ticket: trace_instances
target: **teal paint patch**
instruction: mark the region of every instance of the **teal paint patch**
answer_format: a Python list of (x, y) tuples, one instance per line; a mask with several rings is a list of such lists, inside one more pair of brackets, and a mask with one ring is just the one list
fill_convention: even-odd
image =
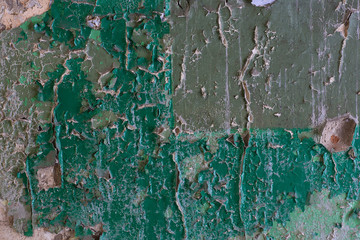
[[(165, 88), (169, 89), (170, 68), (169, 57), (164, 53), (166, 46), (162, 40), (169, 29), (156, 13), (150, 14), (132, 27), (126, 25), (133, 20), (119, 12), (115, 17), (102, 17), (100, 33), (101, 43), (105, 50), (119, 61), (119, 66), (112, 69), (110, 81), (106, 79), (98, 85), (94, 85), (83, 70), (87, 68), (81, 55), (72, 55), (64, 64), (48, 74), (49, 79), (43, 86), (40, 84), (39, 100), (55, 102), (56, 106), (53, 112), (52, 123), (41, 127), (42, 131), (37, 140), (38, 153), (29, 157), (27, 161), (27, 172), (30, 178), (30, 187), (33, 200), (33, 223), (56, 231), (64, 226), (74, 229), (77, 237), (101, 234), (103, 239), (134, 238), (181, 238), (184, 233), (180, 212), (176, 204), (175, 195), (176, 168), (169, 152), (162, 151), (166, 146), (155, 133), (158, 128), (168, 124), (167, 120), (170, 116)], [(72, 3), (68, 1), (56, 1), (47, 16), (54, 19), (50, 27), (51, 20), (42, 22), (53, 32), (47, 33), (56, 41), (65, 43), (71, 50), (84, 49), (88, 36), (85, 21), (90, 5)], [(39, 188), (38, 175), (42, 168), (58, 162), (61, 170), (61, 184), (46, 190)], [(95, 116), (101, 120), (103, 112), (110, 112), (118, 117), (94, 128), (92, 122)], [(146, 47), (150, 52), (150, 58), (137, 57), (137, 49)], [(103, 233), (90, 232), (90, 227), (100, 223), (103, 225)], [(132, 39), (134, 32), (147, 34), (145, 46), (142, 39)], [(54, 42), (53, 48), (60, 46)], [(75, 14), (83, 9), (82, 14)], [(152, 6), (154, 2), (144, 5)], [(125, 224), (119, 228), (120, 222)], [(84, 41), (77, 42), (78, 38)]]
[[(218, 144), (218, 149), (215, 153), (211, 153), (211, 150), (206, 138), (200, 140), (193, 143), (175, 140), (172, 144), (174, 150), (173, 157), (179, 172), (179, 181), (176, 194), (183, 217), (186, 239), (217, 239), (222, 238), (226, 239), (244, 235), (243, 228), (243, 223), (240, 217), (239, 184), (239, 179), (241, 160), (244, 148), (243, 142), (239, 134), (235, 134), (229, 138), (223, 137), (216, 140)], [(191, 170), (192, 176), (188, 178), (189, 172)], [(198, 158), (200, 158), (201, 167), (199, 164)]]
[[(360, 192), (358, 175), (360, 170), (358, 160), (358, 158), (352, 159), (348, 152), (330, 153), (321, 145), (315, 143), (313, 139), (308, 137), (302, 138), (301, 136), (304, 130), (298, 129), (291, 129), (292, 134), (282, 129), (275, 130), (254, 130), (247, 149), (244, 161), (244, 170), (242, 174), (241, 199), (241, 215), (247, 234), (252, 234), (260, 228), (265, 229), (272, 226), (273, 220), (284, 224), (289, 218), (289, 213), (293, 211), (296, 207), (304, 210), (305, 206), (309, 204), (309, 197), (312, 192), (327, 189), (330, 191), (330, 198), (337, 195), (345, 193), (347, 199), (357, 200), (359, 197)], [(359, 145), (359, 129), (357, 128), (352, 147), (355, 152), (358, 152)]]

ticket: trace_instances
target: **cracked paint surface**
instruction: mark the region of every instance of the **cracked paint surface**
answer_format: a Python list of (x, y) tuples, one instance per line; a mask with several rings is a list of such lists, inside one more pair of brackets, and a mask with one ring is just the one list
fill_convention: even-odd
[(359, 7), (357, 1), (334, 1), (326, 3), (319, 1), (277, 1), (265, 8), (253, 6), (245, 1), (219, 1), (189, 1), (190, 5), (183, 1), (183, 6), (174, 4), (172, 14), (174, 43), (173, 50), (174, 113), (183, 127), (193, 131), (200, 130), (206, 131), (227, 130), (231, 128), (266, 128), (270, 127), (293, 128), (304, 128), (321, 124), (328, 118), (332, 118), (348, 113), (358, 116), (358, 98), (359, 54), (354, 50), (359, 48)]
[[(50, 11), (29, 20), (18, 28), (1, 32), (1, 116), (0, 127), (3, 152), (0, 156), (2, 165), (1, 178), (6, 184), (0, 186), (0, 197), (9, 201), (9, 213), (14, 219), (14, 228), (30, 237), (35, 227), (42, 227), (60, 237), (72, 236), (81, 239), (249, 239), (356, 239), (359, 226), (359, 127), (355, 128), (354, 137), (337, 153), (320, 145), (321, 131), (317, 127), (327, 119), (349, 113), (357, 118), (357, 87), (359, 56), (353, 51), (359, 44), (359, 7), (356, 1), (337, 1), (325, 4), (321, 1), (286, 1), (266, 2), (264, 7), (256, 7), (259, 1), (134, 1), (90, 0), (82, 1), (54, 0)], [(331, 142), (343, 141), (341, 136), (329, 136)]]

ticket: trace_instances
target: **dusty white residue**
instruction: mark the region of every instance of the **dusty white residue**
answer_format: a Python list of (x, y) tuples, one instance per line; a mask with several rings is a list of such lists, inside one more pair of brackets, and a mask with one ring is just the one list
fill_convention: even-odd
[(252, 0), (252, 2), (250, 2), (254, 5), (259, 7), (263, 7), (273, 3), (277, 0)]

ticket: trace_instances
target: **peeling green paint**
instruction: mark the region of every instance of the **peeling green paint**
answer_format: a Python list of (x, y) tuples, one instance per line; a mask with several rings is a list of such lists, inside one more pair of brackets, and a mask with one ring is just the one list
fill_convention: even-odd
[[(347, 152), (333, 153), (329, 153), (322, 145), (318, 144), (311, 138), (298, 138), (304, 130), (291, 129), (293, 135), (286, 131), (279, 129), (277, 130), (254, 130), (247, 149), (244, 161), (244, 170), (242, 176), (242, 201), (241, 208), (242, 218), (245, 224), (245, 228), (248, 233), (253, 233), (259, 226), (264, 229), (269, 228), (274, 220), (284, 224), (288, 219), (290, 214), (296, 207), (304, 210), (305, 206), (309, 204), (309, 197), (312, 192), (327, 189), (330, 191), (330, 197), (345, 193), (347, 199), (355, 200), (359, 198), (359, 188), (357, 175), (359, 174), (358, 161), (350, 158)], [(358, 144), (359, 138), (357, 130), (353, 144), (354, 151), (358, 152)], [(315, 157), (319, 157), (319, 161), (311, 161)]]
[[(228, 120), (228, 127), (222, 131), (194, 131), (187, 125), (187, 119), (180, 118), (182, 107), (187, 115), (200, 114), (195, 121), (198, 130), (202, 119), (206, 119), (205, 109), (198, 110), (200, 102), (208, 106), (224, 103), (207, 100), (214, 86), (196, 83), (190, 90), (199, 89), (196, 97), (188, 98), (192, 111), (180, 105), (172, 79), (180, 74), (178, 56), (183, 56), (182, 51), (197, 51), (180, 47), (193, 36), (198, 44), (202, 43), (196, 34), (175, 30), (189, 27), (183, 15), (196, 10), (182, 1), (171, 9), (170, 1), (120, 1), (105, 0), (76, 2), (68, 0), (55, 0), (50, 11), (23, 24), (12, 39), (17, 56), (26, 53), (25, 58), (18, 57), (21, 67), (21, 76), (2, 71), (12, 77), (4, 88), (8, 88), (15, 80), (22, 84), (14, 87), (24, 105), (24, 114), (34, 116), (33, 124), (24, 125), (33, 131), (29, 137), (33, 144), (27, 154), (26, 168), (12, 159), (11, 164), (18, 166), (15, 170), (28, 186), (24, 189), (19, 186), (17, 197), (25, 191), (24, 205), (31, 206), (32, 224), (58, 232), (65, 227), (74, 229), (77, 237), (101, 235), (101, 239), (237, 239), (261, 233), (263, 237), (279, 239), (290, 236), (296, 239), (300, 234), (319, 239), (335, 232), (345, 231), (344, 225), (354, 229), (360, 224), (357, 219), (359, 192), (359, 130), (357, 127), (351, 150), (332, 154), (317, 142), (318, 134), (310, 128), (241, 129), (243, 124), (233, 125)], [(259, 16), (242, 31), (253, 32), (253, 26), (258, 25), (263, 35), (259, 45), (266, 46), (266, 41), (274, 41), (265, 20), (279, 21), (274, 16), (283, 8), (266, 9), (258, 9), (245, 2), (248, 12), (240, 13), (239, 17)], [(218, 4), (210, 0), (210, 8), (193, 17), (192, 21), (205, 18), (219, 23), (218, 32), (224, 27), (230, 27), (232, 2)], [(38, 174), (45, 167), (55, 167), (58, 163), (61, 173), (60, 184), (48, 189), (40, 189)], [(224, 36), (210, 35), (219, 52), (226, 41), (237, 40), (224, 30)], [(15, 128), (17, 133), (23, 131), (21, 123), (8, 120), (1, 122), (2, 133)], [(239, 98), (240, 108), (231, 105), (236, 116), (244, 120), (249, 116), (245, 113), (247, 100)], [(87, 22), (89, 16), (100, 18), (101, 27), (93, 30)], [(327, 215), (319, 232), (315, 224), (319, 214)], [(236, 59), (238, 66), (248, 57), (247, 53), (234, 52), (245, 59)], [(204, 80), (212, 74), (207, 71), (210, 58), (205, 60)], [(235, 95), (246, 95), (245, 89), (231, 88)], [(250, 48), (255, 44), (252, 37), (241, 43)], [(104, 232), (94, 232), (89, 227), (101, 224)], [(22, 228), (30, 222), (30, 218), (20, 220)], [(214, 130), (225, 122), (220, 116)], [(277, 25), (276, 29), (287, 36), (286, 30)], [(314, 198), (329, 205), (317, 206)], [(345, 211), (337, 206), (352, 203)], [(181, 24), (169, 26), (174, 17)], [(25, 232), (30, 236), (33, 227), (29, 225)], [(255, 70), (261, 65), (261, 60), (253, 63)], [(286, 124), (279, 119), (269, 125)], [(298, 227), (297, 222), (305, 222), (308, 217), (310, 222)], [(265, 110), (263, 106), (256, 109), (258, 115)], [(277, 1), (278, 6), (286, 6), (286, 1)], [(296, 120), (308, 119), (310, 112)], [(330, 207), (332, 211), (323, 213), (323, 207)], [(279, 74), (284, 73), (277, 66), (273, 66)], [(300, 73), (308, 72), (300, 64)], [(208, 129), (212, 122), (202, 122)], [(260, 118), (257, 124), (261, 126), (265, 120)], [(351, 25), (350, 34), (354, 34), (355, 27)], [(341, 39), (336, 35), (332, 40), (337, 42)], [(332, 3), (326, 7), (333, 9), (336, 4)], [(319, 7), (320, 1), (314, 1), (314, 6)], [(264, 55), (271, 52), (262, 48)], [(3, 107), (10, 112), (14, 107)], [(264, 97), (259, 93), (253, 99)], [(173, 107), (173, 98), (178, 102)], [(26, 156), (15, 156), (23, 160)], [(170, 49), (175, 49), (175, 57)]]

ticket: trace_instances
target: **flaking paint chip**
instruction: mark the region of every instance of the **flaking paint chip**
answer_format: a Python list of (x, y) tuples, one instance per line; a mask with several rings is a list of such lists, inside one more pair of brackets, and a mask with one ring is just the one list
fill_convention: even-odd
[(87, 19), (87, 24), (90, 28), (95, 29), (97, 30), (101, 28), (101, 21), (100, 17), (96, 16), (87, 16), (86, 21)]
[(59, 164), (55, 164), (54, 166), (51, 166), (43, 168), (39, 168), (37, 172), (37, 174), (38, 186), (40, 190), (47, 190), (50, 188), (52, 188), (60, 186), (61, 180), (61, 172)]

